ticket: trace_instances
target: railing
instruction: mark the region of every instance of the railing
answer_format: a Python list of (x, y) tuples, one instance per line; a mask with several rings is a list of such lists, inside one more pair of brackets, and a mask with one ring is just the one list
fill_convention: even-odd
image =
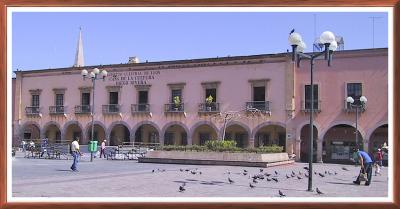
[(67, 109), (67, 107), (65, 106), (49, 106), (49, 113), (52, 114), (65, 114)]
[(165, 104), (165, 112), (184, 112), (184, 103), (182, 103), (178, 105), (177, 105), (173, 103), (168, 103), (170, 104)]
[(219, 103), (211, 102), (213, 103), (200, 103), (199, 106), (199, 110), (197, 110), (201, 113), (208, 112), (220, 112)]
[(150, 104), (132, 104), (131, 107), (131, 112), (134, 113), (149, 113), (150, 111)]
[[(306, 112), (311, 112), (311, 100), (302, 100), (301, 103), (302, 101), (301, 111)], [(314, 100), (313, 109), (314, 107), (313, 111), (316, 112), (321, 112), (321, 100)]]
[(76, 105), (75, 108), (75, 114), (87, 114), (91, 113), (91, 106), (89, 105)]
[(246, 102), (246, 109), (253, 109), (253, 108), (257, 109), (261, 111), (270, 112), (270, 102), (268, 101), (249, 101), (251, 102)]
[(37, 106), (27, 106), (25, 109), (26, 115), (39, 115), (41, 112), (41, 107)]
[[(344, 111), (347, 112), (356, 112), (356, 109), (359, 108), (359, 112), (364, 112), (366, 109), (367, 108), (365, 102), (363, 105), (357, 104), (355, 105), (350, 103), (345, 100), (344, 101)], [(356, 99), (354, 103), (357, 103), (357, 101)], [(358, 99), (358, 103), (360, 103), (359, 101)], [(356, 105), (358, 106), (360, 107), (356, 107)]]
[(117, 104), (111, 104), (107, 105), (103, 105), (102, 107), (102, 110), (103, 114), (116, 114), (120, 113), (121, 107), (121, 105)]

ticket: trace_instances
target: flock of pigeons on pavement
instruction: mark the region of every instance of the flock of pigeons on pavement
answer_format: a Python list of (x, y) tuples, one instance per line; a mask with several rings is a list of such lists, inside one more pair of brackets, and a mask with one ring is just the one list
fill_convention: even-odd
[[(244, 169), (239, 173), (234, 173), (240, 175), (235, 178), (242, 176), (247, 176), (249, 180), (249, 187), (252, 189), (257, 187), (257, 184), (262, 181), (273, 182), (271, 183), (292, 179), (299, 180), (304, 179), (308, 179), (310, 174), (307, 166), (302, 168), (305, 170), (296, 171), (292, 170), (291, 173), (280, 173), (276, 170), (270, 173), (268, 172), (264, 172), (264, 168), (260, 168), (258, 173), (254, 174), (250, 174), (248, 170)], [(331, 172), (331, 171), (326, 170), (323, 172), (314, 171), (313, 173), (316, 177), (323, 178), (327, 176), (334, 176), (339, 174), (335, 171)], [(202, 173), (198, 168), (190, 169), (182, 169), (182, 168), (178, 171), (182, 172), (186, 172), (195, 175), (201, 175)], [(230, 171), (225, 171), (227, 172), (223, 173), (227, 175), (227, 184), (235, 184), (235, 179)], [(186, 192), (186, 182), (184, 182), (178, 187), (178, 192)], [(326, 193), (322, 191), (316, 186), (315, 194), (322, 195)], [(278, 190), (279, 197), (286, 197), (286, 194), (280, 190)], [(165, 169), (157, 169), (152, 171), (152, 173), (159, 172), (165, 172)], [(342, 170), (349, 171), (346, 167), (342, 167)]]

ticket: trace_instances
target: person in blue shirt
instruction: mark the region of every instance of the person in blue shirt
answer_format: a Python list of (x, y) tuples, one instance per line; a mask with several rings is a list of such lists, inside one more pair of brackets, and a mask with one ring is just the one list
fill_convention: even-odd
[[(369, 154), (364, 151), (357, 149), (357, 151), (359, 162), (361, 166), (361, 171), (359, 172), (366, 173), (367, 173), (367, 179), (368, 179), (365, 184), (367, 186), (369, 186), (371, 182), (372, 174), (372, 168), (373, 162)], [(356, 181), (353, 181), (354, 184), (356, 184), (360, 185), (360, 181), (359, 176), (358, 176)]]

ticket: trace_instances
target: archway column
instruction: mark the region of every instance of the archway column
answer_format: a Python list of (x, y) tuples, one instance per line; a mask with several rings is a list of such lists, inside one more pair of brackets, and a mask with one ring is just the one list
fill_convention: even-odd
[(188, 146), (192, 146), (193, 143), (192, 138), (191, 136), (187, 136), (187, 144)]
[(322, 159), (323, 145), (323, 139), (319, 138), (321, 139), (316, 140), (317, 144), (317, 157), (316, 161), (319, 163), (323, 163)]
[(369, 141), (367, 140), (365, 140), (363, 141), (364, 151), (368, 153), (369, 151)]
[(294, 144), (295, 142), (294, 151), (296, 156), (295, 159), (296, 161), (300, 161), (301, 147), (301, 141), (300, 136), (297, 136), (295, 141)]
[(254, 148), (255, 146), (255, 139), (253, 138), (249, 138), (248, 148)]

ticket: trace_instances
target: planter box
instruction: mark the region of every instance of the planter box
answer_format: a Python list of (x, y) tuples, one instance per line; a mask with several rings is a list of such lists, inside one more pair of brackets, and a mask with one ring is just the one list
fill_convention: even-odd
[(227, 165), (244, 166), (267, 167), (291, 163), (295, 162), (289, 159), (287, 153), (271, 153), (267, 154), (251, 153), (240, 153), (218, 152), (195, 152), (187, 151), (189, 152), (181, 151), (153, 151), (147, 153), (145, 157), (138, 158), (139, 162), (148, 163), (161, 163), (184, 164), (189, 164), (212, 165)]

